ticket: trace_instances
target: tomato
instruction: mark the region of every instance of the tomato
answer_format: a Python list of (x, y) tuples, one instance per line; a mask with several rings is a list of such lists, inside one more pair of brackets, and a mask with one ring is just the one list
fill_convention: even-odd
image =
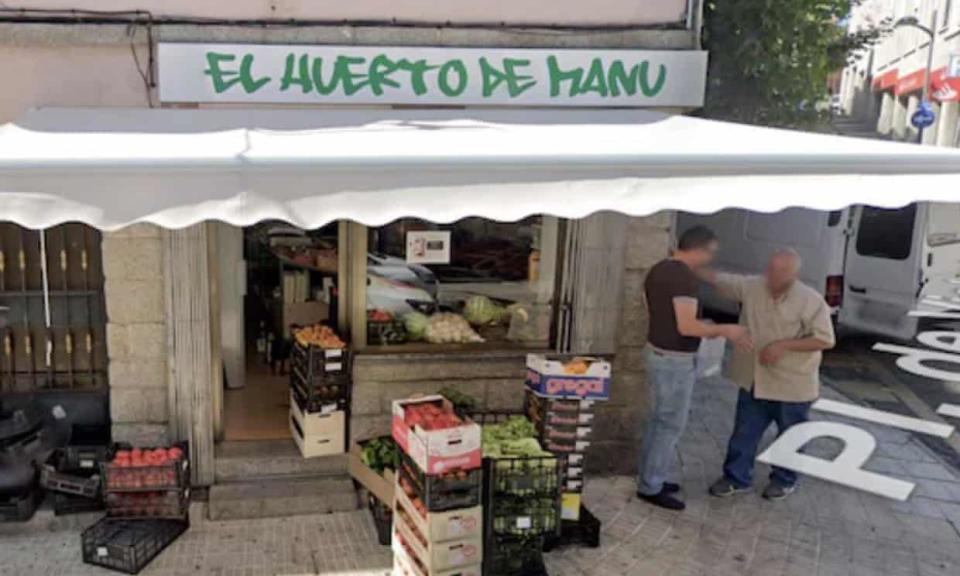
[(170, 460), (178, 460), (182, 458), (183, 454), (182, 450), (178, 447), (173, 447), (168, 449), (167, 453)]

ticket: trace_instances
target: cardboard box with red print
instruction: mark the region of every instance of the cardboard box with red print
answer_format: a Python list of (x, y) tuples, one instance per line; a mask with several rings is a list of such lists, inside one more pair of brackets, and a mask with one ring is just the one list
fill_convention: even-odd
[(451, 403), (440, 394), (393, 401), (392, 435), (402, 450), (427, 474), (439, 474), (458, 469), (467, 470), (477, 468), (482, 464), (481, 427), (465, 417), (456, 414)]
[(597, 400), (609, 400), (611, 381), (611, 366), (609, 362), (598, 358), (588, 357), (579, 357), (567, 358), (537, 354), (528, 354), (526, 384), (528, 388), (545, 397), (558, 398), (573, 398)]

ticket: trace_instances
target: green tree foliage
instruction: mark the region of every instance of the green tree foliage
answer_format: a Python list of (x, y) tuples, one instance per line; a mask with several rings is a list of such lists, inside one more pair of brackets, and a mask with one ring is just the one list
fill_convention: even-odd
[(880, 36), (879, 29), (849, 35), (841, 24), (857, 0), (711, 0), (705, 5), (704, 46), (710, 53), (707, 96), (704, 114), (709, 117), (746, 123), (784, 127), (815, 128), (826, 121), (827, 113), (820, 104), (827, 99), (827, 75), (841, 69), (851, 55)]

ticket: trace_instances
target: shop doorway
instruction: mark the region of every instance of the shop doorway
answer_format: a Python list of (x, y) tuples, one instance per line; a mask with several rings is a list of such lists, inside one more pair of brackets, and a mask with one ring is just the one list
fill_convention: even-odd
[(223, 418), (223, 441), (277, 440), (290, 438), (289, 359), (292, 327), (323, 323), (335, 328), (337, 323), (338, 297), (338, 224), (334, 223), (319, 229), (307, 231), (281, 222), (264, 222), (246, 228), (218, 225), (218, 253), (220, 277), (221, 341), (224, 371)]

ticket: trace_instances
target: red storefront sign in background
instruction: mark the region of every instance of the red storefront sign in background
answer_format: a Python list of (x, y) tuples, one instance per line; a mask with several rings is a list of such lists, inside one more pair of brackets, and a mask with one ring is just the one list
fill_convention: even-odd
[[(903, 76), (898, 76), (898, 70), (890, 70), (874, 79), (872, 85), (874, 91), (892, 90), (894, 94), (898, 96), (922, 90), (925, 73), (922, 68)], [(960, 101), (960, 77), (947, 78), (947, 68), (943, 67), (931, 72), (930, 79), (929, 95), (931, 100), (942, 102)]]

